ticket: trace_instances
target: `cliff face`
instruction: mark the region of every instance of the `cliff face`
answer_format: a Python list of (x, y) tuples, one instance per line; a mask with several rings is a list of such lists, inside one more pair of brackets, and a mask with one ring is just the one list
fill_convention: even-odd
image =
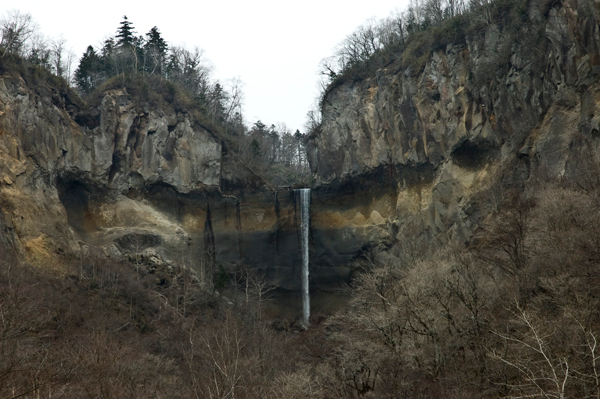
[(124, 227), (144, 229), (145, 225), (160, 229), (170, 242), (185, 239), (169, 218), (162, 218), (146, 206), (127, 197), (147, 186), (165, 184), (182, 193), (205, 187), (218, 187), (221, 167), (221, 143), (206, 130), (192, 128), (189, 118), (172, 110), (144, 109), (132, 101), (125, 90), (107, 92), (98, 108), (82, 111), (72, 104), (65, 104), (65, 97), (51, 90), (38, 94), (29, 87), (22, 78), (13, 74), (0, 77), (0, 112), (2, 179), (2, 215), (12, 244), (30, 249), (32, 255), (51, 259), (54, 248), (69, 252), (79, 251), (79, 245), (105, 244), (109, 237), (118, 239), (117, 230)]
[(349, 181), (364, 181), (363, 197), (354, 202), (352, 193), (345, 193), (349, 210), (343, 222), (315, 221), (322, 228), (334, 228), (354, 217), (367, 219), (376, 211), (383, 217), (376, 223), (382, 233), (388, 232), (402, 241), (404, 233), (431, 242), (465, 241), (480, 222), (497, 204), (506, 188), (515, 187), (521, 190), (530, 182), (577, 176), (597, 147), (600, 128), (600, 4), (589, 0), (566, 0), (541, 9), (531, 2), (516, 33), (513, 28), (488, 23), (482, 31), (470, 33), (463, 42), (433, 52), (421, 72), (417, 74), (392, 63), (363, 80), (343, 83), (329, 92), (322, 103), (323, 119), (322, 132), (310, 139), (311, 157), (319, 188), (342, 186)]
[(210, 287), (212, 277), (222, 265), (229, 273), (244, 266), (264, 274), (278, 287), (297, 290), (300, 284), (300, 253), (297, 228), (299, 211), (293, 191), (274, 192), (265, 189), (263, 182), (236, 161), (226, 149), (220, 139), (184, 112), (178, 112), (168, 105), (153, 107), (129, 95), (126, 89), (105, 91), (98, 106), (90, 108), (74, 104), (68, 95), (48, 86), (31, 88), (19, 74), (7, 73), (0, 77), (0, 220), (5, 244), (15, 246), (39, 266), (60, 268), (63, 257), (94, 253), (143, 265), (148, 272), (156, 273), (158, 284), (166, 281), (174, 265), (191, 267), (196, 270), (203, 283)]
[[(338, 85), (324, 98), (322, 131), (309, 141), (309, 156), (316, 179), (311, 206), (311, 288), (327, 289), (351, 277), (350, 261), (374, 248), (398, 241), (417, 246), (468, 241), (476, 228), (498, 204), (507, 188), (524, 190), (534, 182), (581, 176), (597, 157), (600, 137), (600, 6), (590, 0), (566, 0), (541, 9), (531, 3), (517, 29), (489, 23), (463, 41), (432, 52), (422, 70), (417, 73), (392, 62), (368, 78)], [(62, 257), (94, 252), (117, 259), (126, 258), (157, 275), (157, 284), (166, 282), (175, 265), (192, 267), (206, 286), (222, 266), (230, 274), (247, 267), (262, 274), (279, 288), (296, 290), (300, 287), (299, 206), (294, 190), (273, 191), (238, 161), (220, 138), (187, 113), (167, 104), (155, 106), (135, 98), (124, 89), (106, 91), (96, 107), (85, 107), (50, 86), (31, 87), (16, 72), (0, 75), (0, 225), (4, 242), (23, 251), (35, 263), (59, 267)]]

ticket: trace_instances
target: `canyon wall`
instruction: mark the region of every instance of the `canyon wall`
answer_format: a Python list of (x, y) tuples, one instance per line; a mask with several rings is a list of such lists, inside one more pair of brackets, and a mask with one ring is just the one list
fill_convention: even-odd
[(222, 140), (187, 114), (167, 105), (157, 107), (140, 101), (123, 89), (105, 91), (96, 107), (79, 105), (73, 95), (46, 85), (32, 86), (18, 73), (5, 73), (0, 78), (0, 220), (3, 244), (15, 247), (37, 265), (59, 270), (66, 259), (91, 254), (129, 260), (157, 276), (157, 283), (164, 283), (175, 266), (187, 266), (196, 270), (202, 283), (211, 286), (211, 277), (222, 269), (227, 273), (241, 272), (247, 268), (264, 275), (276, 286), (286, 289), (299, 289), (300, 257), (297, 230), (299, 213), (294, 192), (268, 190), (264, 182), (241, 164), (225, 148)]
[(331, 229), (350, 224), (379, 228), (379, 236), (390, 234), (387, 241), (416, 242), (425, 246), (468, 242), (477, 228), (498, 205), (509, 188), (521, 192), (534, 183), (579, 177), (596, 161), (600, 126), (600, 3), (589, 0), (567, 0), (545, 4), (533, 2), (519, 15), (522, 20), (508, 24), (482, 22), (480, 30), (467, 33), (464, 39), (432, 51), (420, 70), (403, 67), (401, 60), (392, 61), (363, 79), (349, 78), (333, 84), (322, 100), (322, 129), (311, 137), (309, 148), (318, 193), (361, 182), (361, 196), (346, 190), (327, 196), (345, 204), (346, 213), (337, 219), (319, 217), (314, 223), (316, 229)]
[[(398, 59), (368, 75), (333, 83), (322, 100), (322, 129), (308, 139), (309, 157), (314, 177), (311, 210), (311, 288), (330, 291), (353, 278), (352, 260), (397, 243), (404, 248), (434, 247), (450, 243), (464, 244), (496, 208), (508, 190), (525, 191), (539, 182), (581, 178), (597, 163), (600, 134), (600, 5), (590, 0), (567, 0), (539, 6), (532, 3), (515, 26), (489, 23), (452, 44), (430, 51), (422, 65), (406, 67)], [(20, 73), (0, 68), (0, 205), (0, 224), (3, 243), (16, 248), (34, 264), (59, 270), (66, 258), (79, 258), (90, 253), (117, 259), (126, 259), (155, 275), (157, 284), (167, 283), (176, 265), (195, 269), (201, 282), (210, 287), (214, 275), (224, 272), (231, 276), (251, 270), (282, 290), (300, 290), (299, 208), (297, 195), (292, 189), (273, 189), (243, 164), (228, 147), (227, 141), (186, 111), (165, 102), (157, 104), (137, 98), (125, 88), (104, 91), (94, 106), (86, 105), (73, 94), (43, 81), (33, 84)]]
[[(145, 272), (155, 274), (157, 284), (166, 284), (179, 266), (189, 267), (196, 271), (201, 285), (211, 287), (213, 276), (223, 273), (241, 280), (248, 271), (263, 277), (278, 289), (298, 291), (300, 287), (301, 252), (299, 231), (300, 211), (296, 191), (286, 188), (274, 189), (243, 164), (227, 146), (225, 141), (191, 115), (167, 103), (154, 104), (140, 100), (125, 88), (104, 91), (95, 106), (86, 105), (73, 94), (44, 82), (33, 85), (16, 71), (9, 71), (0, 76), (0, 221), (3, 244), (17, 249), (36, 265), (60, 271), (66, 260), (90, 255), (129, 260)], [(345, 248), (344, 242), (355, 243), (351, 235), (340, 241), (335, 230), (314, 233), (311, 246), (322, 259), (313, 263), (313, 288), (329, 290), (348, 280), (350, 272), (345, 263), (355, 257), (360, 246)]]

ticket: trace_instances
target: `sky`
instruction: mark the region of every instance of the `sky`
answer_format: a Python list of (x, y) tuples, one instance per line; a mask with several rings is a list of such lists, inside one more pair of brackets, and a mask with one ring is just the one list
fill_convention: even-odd
[(332, 55), (337, 44), (370, 18), (385, 18), (395, 11), (406, 9), (408, 0), (369, 0), (352, 4), (346, 0), (306, 0), (302, 1), (236, 0), (189, 1), (173, 0), (161, 2), (134, 0), (105, 0), (94, 3), (70, 0), (20, 0), (14, 3), (6, 0), (0, 3), (0, 13), (14, 9), (31, 14), (42, 34), (51, 39), (63, 37), (78, 60), (89, 44), (99, 49), (104, 39), (114, 35), (125, 14), (134, 26), (138, 35), (144, 35), (154, 26), (158, 27), (164, 39), (171, 45), (183, 45), (191, 50), (196, 46), (203, 50), (205, 59), (213, 66), (212, 77), (224, 83), (236, 77), (243, 81), (244, 103), (244, 115), (248, 126), (259, 120), (268, 125), (284, 123), (291, 130), (303, 131), (307, 112), (315, 107), (318, 95), (319, 65), (321, 60)]

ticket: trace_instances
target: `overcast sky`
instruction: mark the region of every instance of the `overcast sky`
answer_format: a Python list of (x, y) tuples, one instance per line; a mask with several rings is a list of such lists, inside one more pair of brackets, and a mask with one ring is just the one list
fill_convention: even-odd
[(370, 0), (355, 3), (344, 0), (306, 0), (302, 1), (234, 0), (192, 1), (170, 0), (158, 2), (135, 0), (104, 0), (100, 2), (86, 2), (70, 0), (20, 0), (15, 2), (5, 1), (0, 12), (16, 9), (31, 14), (45, 36), (52, 38), (63, 36), (79, 60), (88, 44), (100, 49), (103, 39), (114, 35), (124, 14), (132, 22), (138, 35), (145, 35), (153, 26), (157, 26), (168, 44), (201, 48), (213, 67), (213, 78), (224, 82), (232, 78), (240, 78), (244, 84), (244, 114), (249, 125), (259, 119), (266, 125), (284, 123), (292, 130), (303, 129), (306, 114), (318, 95), (318, 68), (320, 60), (333, 54), (335, 46), (356, 28), (371, 17), (380, 18), (387, 17), (395, 10), (404, 10), (408, 0)]

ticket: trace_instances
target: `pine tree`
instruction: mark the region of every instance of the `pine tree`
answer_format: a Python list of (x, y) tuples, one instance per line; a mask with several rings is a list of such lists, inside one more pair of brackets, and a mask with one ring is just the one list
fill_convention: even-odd
[(101, 64), (101, 68), (104, 73), (108, 77), (118, 74), (119, 72), (117, 65), (117, 47), (113, 36), (104, 41), (102, 48), (100, 52)]
[(156, 73), (163, 76), (165, 65), (168, 46), (167, 42), (163, 39), (157, 27), (155, 25), (146, 35), (146, 39), (143, 50), (144, 58), (144, 66), (143, 71), (151, 73)]
[(223, 89), (221, 85), (217, 82), (208, 93), (207, 104), (212, 119), (217, 121), (224, 122), (225, 114), (225, 103), (227, 100), (227, 93)]
[(261, 152), (260, 145), (257, 139), (253, 139), (251, 142), (250, 147), (250, 151), (253, 159), (256, 159), (260, 157), (261, 156)]
[(80, 60), (79, 65), (75, 73), (75, 80), (78, 87), (84, 92), (88, 92), (99, 86), (103, 79), (104, 74), (102, 72), (102, 60), (91, 45), (88, 47)]
[(116, 34), (117, 42), (117, 47), (124, 47), (133, 46), (135, 41), (135, 32), (132, 23), (128, 20), (127, 16), (124, 16), (117, 31), (117, 36)]
[(159, 30), (155, 25), (146, 35), (147, 36), (145, 47), (148, 48), (153, 48), (157, 50), (160, 54), (165, 55), (167, 52), (168, 46), (167, 42), (163, 39)]
[(297, 157), (297, 164), (299, 168), (303, 168), (307, 167), (306, 152), (305, 144), (306, 144), (305, 136), (297, 129), (294, 134), (294, 138), (296, 142), (297, 150), (296, 149)]
[(260, 120), (259, 120), (254, 123), (254, 124), (252, 128), (252, 133), (260, 135), (262, 137), (264, 137), (268, 132), (267, 126)]
[(102, 58), (107, 58), (111, 56), (115, 48), (115, 42), (113, 37), (106, 39), (103, 44), (103, 46), (101, 50), (101, 54)]
[(127, 16), (124, 16), (115, 36), (116, 42), (116, 47), (111, 58), (111, 61), (115, 74), (127, 72), (133, 72), (143, 69), (143, 64), (141, 61), (143, 57), (143, 51), (142, 46), (143, 42), (143, 38), (135, 35), (133, 24), (128, 20)]

